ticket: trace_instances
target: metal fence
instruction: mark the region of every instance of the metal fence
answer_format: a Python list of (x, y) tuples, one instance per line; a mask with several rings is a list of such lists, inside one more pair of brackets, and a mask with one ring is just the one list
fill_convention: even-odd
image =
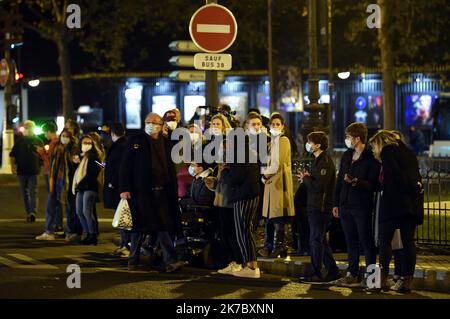
[(425, 188), (424, 221), (423, 225), (419, 226), (417, 230), (416, 237), (417, 242), (421, 244), (437, 245), (442, 246), (450, 246), (450, 158), (437, 158), (419, 157), (419, 165)]

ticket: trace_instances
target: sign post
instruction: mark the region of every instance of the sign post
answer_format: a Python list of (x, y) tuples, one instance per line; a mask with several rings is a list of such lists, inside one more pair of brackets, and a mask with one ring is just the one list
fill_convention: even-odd
[[(223, 52), (233, 44), (236, 38), (237, 32), (237, 24), (232, 12), (223, 6), (217, 4), (217, 0), (206, 0), (206, 5), (198, 9), (193, 15), (190, 21), (189, 30), (192, 39), (195, 45), (202, 50), (211, 54)], [(228, 60), (225, 62), (220, 62), (219, 65), (215, 64), (211, 65), (207, 63), (210, 57), (214, 61), (214, 56), (210, 54), (207, 61), (205, 56), (196, 55), (194, 59), (194, 67), (196, 59), (198, 68), (205, 71), (206, 105), (216, 107), (218, 106), (218, 95), (217, 70), (227, 70), (231, 69), (231, 55), (229, 59), (223, 56), (220, 58)]]

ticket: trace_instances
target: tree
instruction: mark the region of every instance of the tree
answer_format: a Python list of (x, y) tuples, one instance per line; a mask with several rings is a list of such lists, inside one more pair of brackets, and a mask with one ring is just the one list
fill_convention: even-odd
[(365, 10), (372, 1), (368, 0), (336, 0), (334, 4), (335, 14), (343, 23), (345, 40), (340, 41), (342, 50), (335, 50), (338, 56), (337, 61), (348, 67), (362, 65), (369, 66), (374, 65), (381, 68), (383, 79), (384, 103), (384, 128), (389, 129), (395, 128), (394, 81), (401, 77), (412, 68), (422, 66), (427, 68), (438, 65), (448, 65), (450, 58), (449, 50), (450, 38), (448, 31), (450, 27), (450, 22), (448, 18), (450, 11), (446, 0), (408, 0), (402, 1), (376, 0), (381, 10), (381, 29), (369, 29), (366, 22), (369, 13)]
[(63, 114), (66, 119), (73, 117), (73, 99), (71, 75), (71, 70), (69, 44), (74, 36), (68, 29), (66, 25), (67, 11), (66, 11), (68, 4), (67, 0), (15, 0), (22, 4), (22, 8), (30, 18), (29, 20), (25, 19), (23, 23), (25, 27), (37, 33), (43, 38), (54, 42), (57, 48), (58, 54), (58, 64), (60, 69), (62, 92), (62, 104)]

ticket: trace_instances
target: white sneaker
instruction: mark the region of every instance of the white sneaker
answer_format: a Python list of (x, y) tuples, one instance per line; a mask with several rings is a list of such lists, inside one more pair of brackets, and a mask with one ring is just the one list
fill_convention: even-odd
[(217, 271), (218, 273), (222, 274), (231, 275), (235, 272), (241, 271), (242, 270), (242, 266), (239, 264), (234, 263), (236, 262), (231, 262), (228, 266), (224, 268)]
[(55, 240), (55, 238), (54, 234), (49, 234), (45, 232), (44, 233), (40, 235), (35, 237), (36, 240), (45, 241), (51, 241)]
[(260, 278), (260, 269), (258, 268), (252, 269), (248, 267), (245, 267), (239, 271), (235, 272), (232, 273), (233, 276), (247, 278), (256, 278), (254, 279)]

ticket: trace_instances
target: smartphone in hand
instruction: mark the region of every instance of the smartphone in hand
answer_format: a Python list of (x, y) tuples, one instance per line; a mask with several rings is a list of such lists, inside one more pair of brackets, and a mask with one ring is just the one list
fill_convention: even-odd
[(105, 163), (102, 163), (96, 160), (95, 163), (102, 168), (105, 168), (106, 164), (105, 166)]

